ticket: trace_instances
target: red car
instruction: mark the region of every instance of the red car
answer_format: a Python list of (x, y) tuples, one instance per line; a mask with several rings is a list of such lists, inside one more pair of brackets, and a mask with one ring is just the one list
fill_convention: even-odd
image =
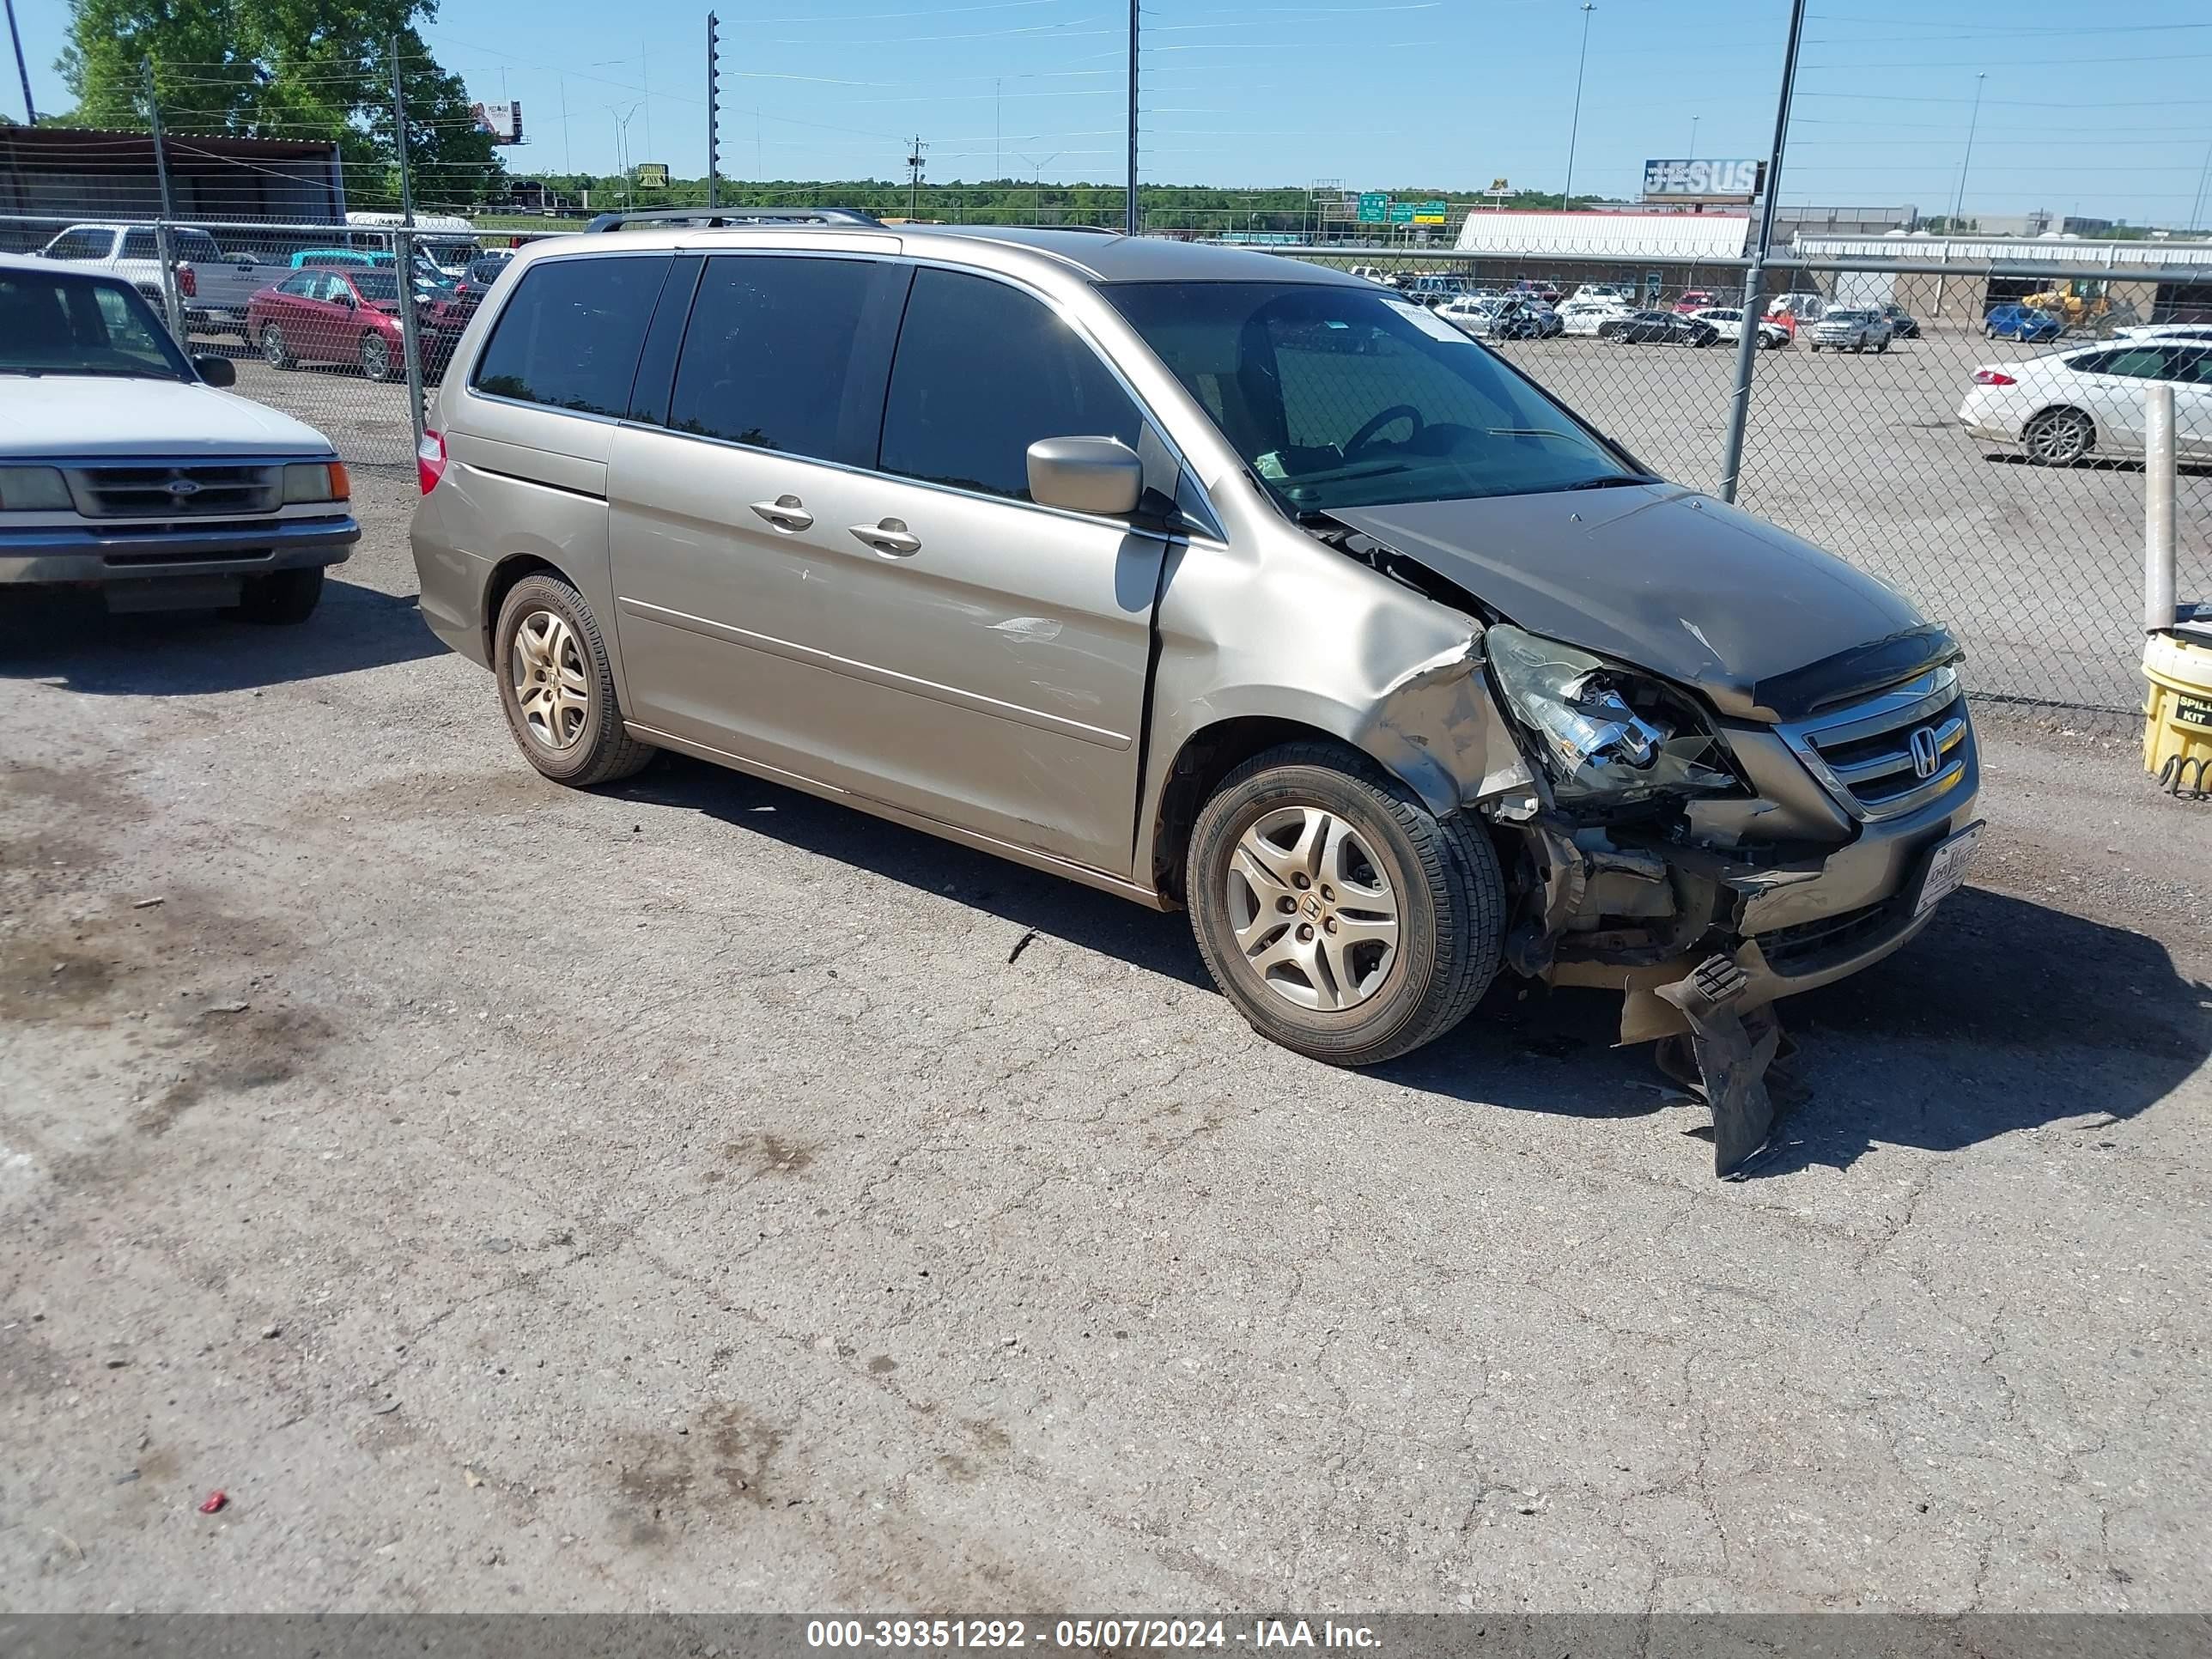
[[(352, 364), (371, 380), (392, 380), (404, 372), (398, 277), (393, 270), (373, 267), (311, 266), (254, 294), (247, 306), (246, 334), (271, 367), (287, 368), (307, 362)], [(418, 306), (418, 333), (426, 365), (434, 370), (448, 358), (466, 320), (446, 300), (434, 300)]]
[(1691, 289), (1684, 292), (1673, 307), (1675, 313), (1686, 314), (1721, 305), (1723, 301), (1710, 290)]

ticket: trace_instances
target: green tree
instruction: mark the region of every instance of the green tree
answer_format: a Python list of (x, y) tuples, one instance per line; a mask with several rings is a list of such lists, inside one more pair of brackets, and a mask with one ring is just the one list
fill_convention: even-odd
[(70, 39), (56, 65), (78, 103), (65, 120), (76, 125), (144, 129), (143, 64), (149, 58), (165, 126), (174, 132), (335, 141), (345, 163), (349, 199), (362, 206), (384, 206), (398, 201), (397, 145), (391, 103), (391, 70), (396, 40), (408, 108), (407, 152), (419, 206), (475, 204), (505, 195), (495, 147), (470, 119), (470, 102), (461, 79), (441, 69), (416, 27), (435, 18), (437, 0), (71, 0)]

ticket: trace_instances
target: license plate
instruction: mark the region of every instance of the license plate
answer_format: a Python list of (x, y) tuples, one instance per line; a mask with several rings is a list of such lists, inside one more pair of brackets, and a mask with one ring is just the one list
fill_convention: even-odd
[(1930, 853), (1913, 911), (1914, 916), (1922, 915), (1962, 885), (1969, 870), (1982, 825), (1978, 823), (1939, 843)]

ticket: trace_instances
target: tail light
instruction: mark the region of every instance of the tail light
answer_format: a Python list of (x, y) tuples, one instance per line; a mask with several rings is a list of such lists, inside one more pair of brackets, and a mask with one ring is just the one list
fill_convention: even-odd
[(2014, 378), (1999, 370), (1991, 368), (1982, 368), (1976, 371), (1973, 377), (1974, 382), (1978, 385), (1995, 386), (2009, 386), (2018, 384)]
[(177, 286), (181, 295), (186, 297), (195, 297), (197, 293), (197, 277), (192, 266), (189, 264), (180, 262), (176, 268)]
[(435, 430), (427, 430), (419, 443), (417, 450), (418, 481), (421, 493), (426, 495), (433, 491), (441, 477), (447, 464), (447, 452), (442, 434)]

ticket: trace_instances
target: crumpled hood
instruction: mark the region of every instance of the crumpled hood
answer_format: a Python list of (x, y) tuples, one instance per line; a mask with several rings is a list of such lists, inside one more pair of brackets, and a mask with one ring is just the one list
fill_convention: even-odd
[(1771, 524), (1678, 485), (1659, 483), (1580, 491), (1336, 509), (1330, 515), (1436, 571), (1526, 629), (1698, 688), (1724, 714), (1766, 720), (1798, 717), (1817, 705), (1894, 683), (1958, 654), (1955, 643), (1898, 591)]

